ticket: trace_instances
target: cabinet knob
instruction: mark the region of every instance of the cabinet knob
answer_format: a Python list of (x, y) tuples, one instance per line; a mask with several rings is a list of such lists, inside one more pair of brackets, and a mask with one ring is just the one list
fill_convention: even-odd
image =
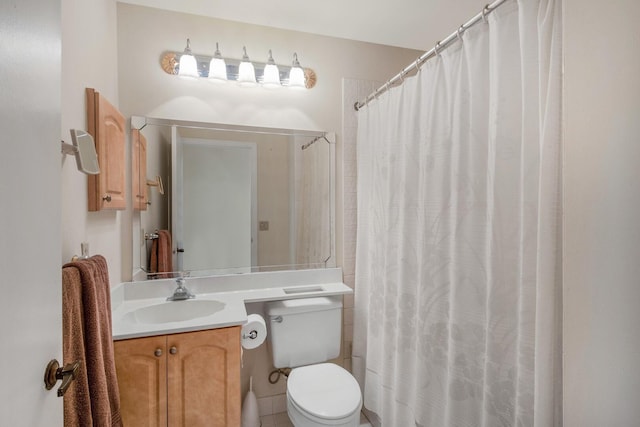
[(158, 348), (157, 348), (154, 353), (156, 357), (158, 357), (162, 356), (162, 349)]
[(110, 194), (107, 194), (101, 199), (107, 202), (111, 202), (112, 198)]
[(176, 347), (174, 346), (173, 345), (170, 349), (170, 353), (173, 355), (177, 354), (178, 351)]

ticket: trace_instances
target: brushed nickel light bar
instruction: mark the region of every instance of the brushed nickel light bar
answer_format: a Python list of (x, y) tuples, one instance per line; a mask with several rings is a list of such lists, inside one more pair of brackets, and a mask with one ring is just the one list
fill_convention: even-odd
[(272, 50), (268, 52), (267, 63), (251, 61), (244, 46), (242, 59), (225, 58), (221, 55), (217, 42), (215, 52), (212, 56), (192, 54), (189, 38), (184, 52), (167, 51), (161, 56), (161, 67), (168, 74), (195, 79), (207, 80), (213, 83), (222, 83), (235, 82), (242, 86), (260, 86), (272, 88), (285, 87), (291, 88), (310, 89), (315, 86), (317, 79), (316, 73), (312, 69), (301, 67), (297, 53), (293, 54), (291, 66), (277, 65), (273, 59)]

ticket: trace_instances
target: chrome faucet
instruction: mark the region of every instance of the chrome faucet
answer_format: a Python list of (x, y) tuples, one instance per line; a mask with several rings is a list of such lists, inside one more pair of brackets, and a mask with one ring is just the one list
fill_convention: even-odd
[(177, 284), (177, 288), (175, 289), (173, 294), (167, 298), (167, 301), (178, 301), (190, 299), (197, 297), (193, 293), (188, 290), (185, 285), (186, 281), (184, 277), (180, 277), (176, 279)]

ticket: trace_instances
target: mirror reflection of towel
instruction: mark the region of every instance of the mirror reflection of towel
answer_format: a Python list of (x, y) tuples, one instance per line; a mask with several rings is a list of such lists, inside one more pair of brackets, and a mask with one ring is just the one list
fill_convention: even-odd
[(151, 252), (150, 267), (150, 273), (161, 273), (173, 271), (172, 264), (172, 246), (171, 235), (168, 230), (158, 230), (158, 238), (153, 240)]

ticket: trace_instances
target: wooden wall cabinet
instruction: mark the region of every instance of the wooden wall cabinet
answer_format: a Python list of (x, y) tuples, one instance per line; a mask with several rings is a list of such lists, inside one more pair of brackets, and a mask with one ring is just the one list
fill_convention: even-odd
[(86, 90), (88, 133), (94, 137), (100, 170), (99, 175), (88, 175), (88, 211), (99, 211), (104, 209), (119, 210), (126, 209), (126, 181), (125, 124), (125, 118), (119, 111), (94, 89), (88, 87)]
[(117, 341), (114, 342), (116, 367), (121, 401), (121, 412), (125, 426), (182, 427), (223, 427), (240, 426), (241, 421), (240, 370), (240, 326), (211, 330)]

